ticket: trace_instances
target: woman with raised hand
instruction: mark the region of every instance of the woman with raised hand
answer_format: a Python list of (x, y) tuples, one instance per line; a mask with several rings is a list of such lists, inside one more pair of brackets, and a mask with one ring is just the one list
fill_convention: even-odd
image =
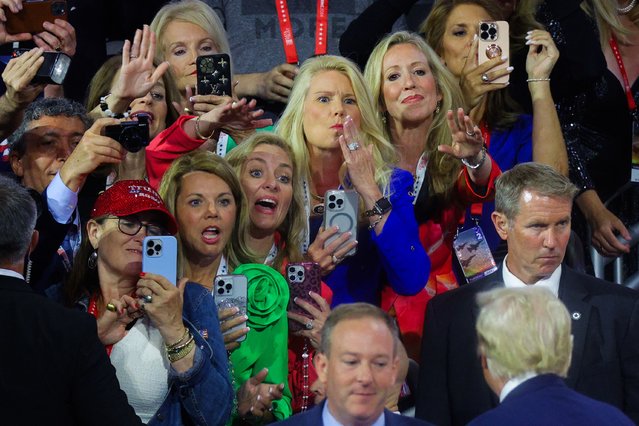
[(120, 383), (137, 415), (146, 423), (165, 422), (169, 424), (221, 424), (229, 418), (232, 404), (231, 385), (228, 378), (227, 363), (213, 299), (207, 289), (187, 278), (181, 279), (177, 286), (161, 275), (142, 272), (143, 239), (147, 236), (158, 236), (177, 233), (177, 222), (167, 210), (158, 193), (143, 180), (121, 180), (98, 197), (86, 226), (87, 235), (78, 254), (70, 277), (63, 288), (66, 302), (87, 311), (96, 318), (99, 337), (111, 359)]
[[(416, 223), (409, 193), (412, 187), (411, 174), (393, 166), (396, 159), (393, 147), (384, 136), (375, 111), (375, 107), (360, 71), (355, 64), (344, 58), (329, 55), (309, 59), (303, 64), (297, 77), (287, 106), (277, 126), (277, 132), (291, 145), (295, 162), (299, 164), (304, 182), (303, 192), (305, 205), (310, 218), (309, 258), (320, 264), (325, 275), (324, 279), (333, 292), (333, 304), (361, 301), (379, 304), (382, 284), (387, 281), (401, 294), (413, 294), (422, 289), (427, 280), (430, 265), (428, 257), (419, 242)], [(326, 240), (338, 232), (337, 227), (320, 228), (322, 218), (319, 212), (323, 209), (324, 195), (327, 190), (340, 188), (355, 189), (359, 196), (360, 208), (357, 241), (349, 241), (351, 236), (346, 232), (329, 244)], [(346, 255), (355, 249), (354, 256)]]
[(415, 213), (420, 224), (420, 240), (429, 253), (432, 265), (428, 283), (418, 295), (407, 298), (387, 288), (385, 292), (383, 308), (395, 310), (409, 356), (417, 360), (423, 324), (425, 305), (432, 296), (457, 286), (456, 279), (452, 269), (453, 240), (466, 206), (474, 202), (484, 202), (494, 195), (494, 179), (501, 172), (486, 150), (480, 128), (460, 109), (465, 104), (458, 84), (434, 52), (418, 34), (399, 32), (385, 37), (375, 48), (366, 67), (366, 77), (379, 107), (380, 120), (385, 122), (384, 133), (392, 142), (399, 156), (399, 166), (415, 176), (411, 200), (415, 205)]

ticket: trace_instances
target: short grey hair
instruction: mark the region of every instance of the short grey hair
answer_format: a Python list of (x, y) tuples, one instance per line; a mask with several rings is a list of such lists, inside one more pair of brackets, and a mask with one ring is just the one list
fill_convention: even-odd
[(532, 162), (519, 164), (504, 173), (496, 179), (495, 211), (502, 213), (510, 220), (514, 219), (519, 213), (519, 204), (522, 193), (526, 190), (533, 191), (543, 196), (556, 197), (568, 200), (572, 202), (578, 191), (577, 187), (567, 178), (548, 165)]
[(33, 232), (35, 228), (37, 217), (36, 203), (26, 188), (21, 185), (13, 179), (7, 176), (0, 175), (0, 264), (14, 264), (24, 259), (30, 244)]
[(397, 355), (397, 345), (400, 340), (398, 328), (392, 317), (387, 313), (378, 307), (367, 303), (359, 302), (340, 305), (331, 311), (321, 331), (321, 337), (320, 352), (328, 356), (330, 351), (332, 333), (336, 325), (345, 320), (350, 320), (366, 318), (375, 319), (379, 320), (385, 324), (393, 337), (393, 355)]
[(569, 313), (563, 303), (545, 287), (530, 286), (523, 288), (501, 288), (478, 294), (477, 300), (480, 310), (476, 325), (479, 353), (486, 357), (489, 371), (492, 375), (506, 380), (530, 372), (541, 374), (550, 373), (565, 377), (571, 362), (572, 350), (571, 321)]
[(31, 103), (25, 110), (23, 121), (19, 127), (8, 139), (11, 150), (16, 152), (21, 157), (26, 151), (24, 140), (24, 136), (30, 128), (31, 123), (40, 119), (46, 116), (51, 117), (56, 117), (61, 116), (80, 119), (84, 125), (85, 131), (91, 126), (92, 121), (83, 105), (75, 101), (64, 98), (41, 98)]

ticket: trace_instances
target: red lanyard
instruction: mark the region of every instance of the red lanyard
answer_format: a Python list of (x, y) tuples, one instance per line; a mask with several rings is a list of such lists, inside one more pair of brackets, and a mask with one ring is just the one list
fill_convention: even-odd
[[(299, 60), (297, 50), (295, 45), (293, 29), (291, 23), (288, 8), (287, 0), (275, 0), (282, 39), (287, 63), (292, 64), (299, 64)], [(315, 55), (323, 55), (327, 53), (327, 37), (328, 15), (328, 0), (317, 0), (316, 19), (315, 44)]]
[(609, 42), (611, 48), (618, 65), (622, 77), (629, 110), (633, 113), (636, 111), (637, 107), (636, 103), (635, 103), (631, 88), (625, 68), (621, 55), (619, 51), (618, 44), (616, 39), (613, 34), (610, 39)]
[[(88, 307), (88, 313), (92, 315), (97, 319), (99, 314), (98, 312), (97, 305), (97, 296), (93, 296), (90, 300)], [(105, 349), (108, 356), (110, 356), (113, 346), (112, 344), (108, 345), (105, 345)]]

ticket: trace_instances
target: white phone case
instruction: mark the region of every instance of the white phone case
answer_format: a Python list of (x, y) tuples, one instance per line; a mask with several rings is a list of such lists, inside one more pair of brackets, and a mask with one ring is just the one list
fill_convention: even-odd
[[(357, 236), (359, 201), (359, 196), (357, 192), (353, 190), (330, 190), (326, 192), (324, 202), (324, 228), (326, 229), (337, 225), (340, 228), (338, 232), (326, 240), (325, 246), (329, 244), (345, 232), (351, 232), (351, 237), (348, 241), (356, 240)], [(352, 256), (357, 252), (355, 247), (345, 255)]]

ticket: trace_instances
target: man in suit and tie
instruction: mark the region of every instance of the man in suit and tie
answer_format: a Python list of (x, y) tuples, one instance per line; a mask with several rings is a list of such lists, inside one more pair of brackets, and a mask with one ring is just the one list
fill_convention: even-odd
[(364, 303), (342, 304), (330, 313), (322, 329), (322, 337), (320, 349), (315, 360), (318, 376), (326, 392), (326, 400), (309, 411), (293, 416), (281, 425), (354, 426), (383, 426), (424, 425), (429, 423), (392, 413), (384, 408), (386, 397), (395, 382), (399, 363), (398, 348), (398, 330), (392, 318), (382, 310), (372, 305)]
[(95, 320), (85, 313), (64, 308), (32, 291), (22, 276), (25, 256), (37, 245), (38, 233), (34, 231), (36, 220), (36, 207), (34, 201), (25, 188), (9, 178), (0, 176), (0, 339), (3, 343), (0, 353), (0, 406), (3, 407), (1, 416), (3, 424), (20, 425), (50, 424), (61, 425), (119, 425), (142, 424), (128, 403), (126, 396), (120, 389), (118, 382), (103, 345), (98, 340)]
[(492, 216), (498, 235), (507, 242), (508, 254), (496, 272), (476, 282), (437, 296), (430, 301), (427, 308), (422, 345), (419, 388), (416, 404), (416, 416), (443, 426), (465, 424), (497, 405), (498, 401), (484, 381), (482, 365), (477, 354), (477, 339), (475, 328), (478, 311), (475, 298), (478, 293), (499, 287), (524, 287), (533, 285), (546, 287), (562, 301), (570, 313), (574, 338), (572, 361), (566, 380), (568, 386), (585, 395), (618, 407), (635, 422), (639, 422), (639, 292), (582, 274), (561, 265), (569, 239), (572, 202), (577, 189), (566, 178), (546, 165), (525, 162), (499, 176), (496, 185), (495, 211)]
[(587, 397), (567, 387), (562, 379), (567, 373), (571, 360), (572, 349), (571, 318), (563, 303), (546, 288), (537, 286), (529, 286), (522, 288), (499, 288), (478, 295), (477, 300), (480, 311), (476, 326), (480, 358), (485, 379), (488, 385), (499, 398), (500, 405), (474, 419), (468, 426), (507, 426), (511, 425), (528, 426), (548, 425), (581, 426), (587, 424), (595, 424), (599, 426), (631, 426), (635, 424), (617, 408), (610, 405)]

